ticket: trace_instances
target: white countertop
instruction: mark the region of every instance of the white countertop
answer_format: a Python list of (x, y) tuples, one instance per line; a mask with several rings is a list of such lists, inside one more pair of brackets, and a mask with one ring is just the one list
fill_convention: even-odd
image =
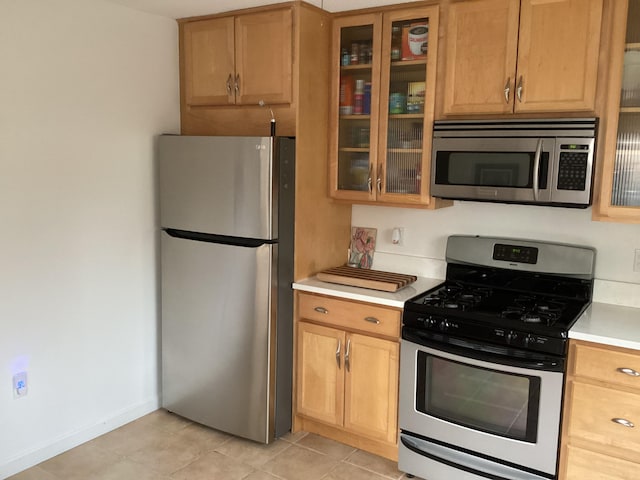
[(434, 287), (443, 282), (443, 280), (423, 277), (418, 277), (415, 282), (395, 292), (387, 292), (363, 288), (330, 283), (318, 280), (314, 277), (293, 283), (293, 288), (297, 290), (355, 300), (394, 307), (403, 308), (405, 301), (421, 293)]
[(584, 313), (569, 332), (569, 338), (633, 349), (640, 350), (640, 308), (636, 308), (611, 304), (594, 302)]
[[(640, 308), (624, 306), (607, 303), (593, 302), (580, 318), (569, 332), (569, 338), (608, 345), (640, 350)], [(419, 277), (416, 282), (393, 293), (324, 282), (313, 277), (293, 283), (293, 288), (297, 290), (383, 305), (399, 308), (403, 308), (405, 301), (442, 283), (443, 279)]]

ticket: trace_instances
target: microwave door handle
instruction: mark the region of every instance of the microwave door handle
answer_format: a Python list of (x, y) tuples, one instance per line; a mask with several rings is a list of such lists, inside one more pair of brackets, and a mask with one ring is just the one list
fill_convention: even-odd
[(541, 154), (542, 154), (543, 140), (541, 137), (538, 141), (536, 149), (534, 158), (533, 185), (533, 195), (534, 201), (538, 201), (539, 195), (539, 177)]

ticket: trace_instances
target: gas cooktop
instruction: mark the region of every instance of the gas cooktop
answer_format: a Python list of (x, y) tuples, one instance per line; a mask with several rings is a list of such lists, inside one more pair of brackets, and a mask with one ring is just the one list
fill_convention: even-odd
[(588, 247), (522, 240), (486, 237), (451, 236), (447, 244), (447, 276), (445, 282), (407, 301), (404, 308), (403, 323), (405, 327), (436, 332), (443, 335), (456, 336), (524, 349), (560, 354), (565, 354), (568, 331), (591, 302), (595, 251)]

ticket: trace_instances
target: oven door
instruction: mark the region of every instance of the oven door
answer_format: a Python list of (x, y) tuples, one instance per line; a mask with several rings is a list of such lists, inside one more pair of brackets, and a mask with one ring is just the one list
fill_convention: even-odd
[(433, 164), (431, 176), (431, 195), (438, 197), (460, 199), (506, 202), (549, 203), (552, 198), (551, 189), (554, 176), (553, 170), (556, 142), (556, 138), (473, 137), (433, 137)]
[[(408, 340), (404, 334), (401, 346), (400, 402), (399, 418), (401, 433), (401, 452), (408, 447), (406, 439), (413, 440), (413, 446), (407, 449), (416, 455), (420, 442), (432, 443), (439, 452), (436, 456), (452, 452), (452, 458), (442, 458), (440, 463), (460, 465), (460, 454), (467, 456), (463, 463), (472, 463), (459, 470), (484, 472), (470, 478), (481, 478), (489, 472), (496, 478), (544, 478), (536, 476), (499, 475), (503, 467), (543, 473), (546, 478), (554, 478), (556, 471), (563, 384), (563, 362), (550, 361), (546, 372), (545, 361), (523, 359), (511, 360), (506, 357), (461, 346), (471, 342), (460, 341), (453, 345), (421, 340), (419, 344)], [(434, 454), (425, 448), (424, 457), (433, 458)], [(430, 480), (439, 479), (431, 475)]]

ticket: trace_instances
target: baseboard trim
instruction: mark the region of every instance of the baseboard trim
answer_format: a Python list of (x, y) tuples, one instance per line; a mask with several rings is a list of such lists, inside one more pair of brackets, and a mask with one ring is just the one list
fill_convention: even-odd
[(102, 435), (160, 408), (160, 400), (157, 396), (140, 404), (128, 407), (117, 412), (107, 418), (74, 432), (69, 432), (35, 447), (16, 456), (0, 466), (0, 479), (5, 479), (57, 455)]

